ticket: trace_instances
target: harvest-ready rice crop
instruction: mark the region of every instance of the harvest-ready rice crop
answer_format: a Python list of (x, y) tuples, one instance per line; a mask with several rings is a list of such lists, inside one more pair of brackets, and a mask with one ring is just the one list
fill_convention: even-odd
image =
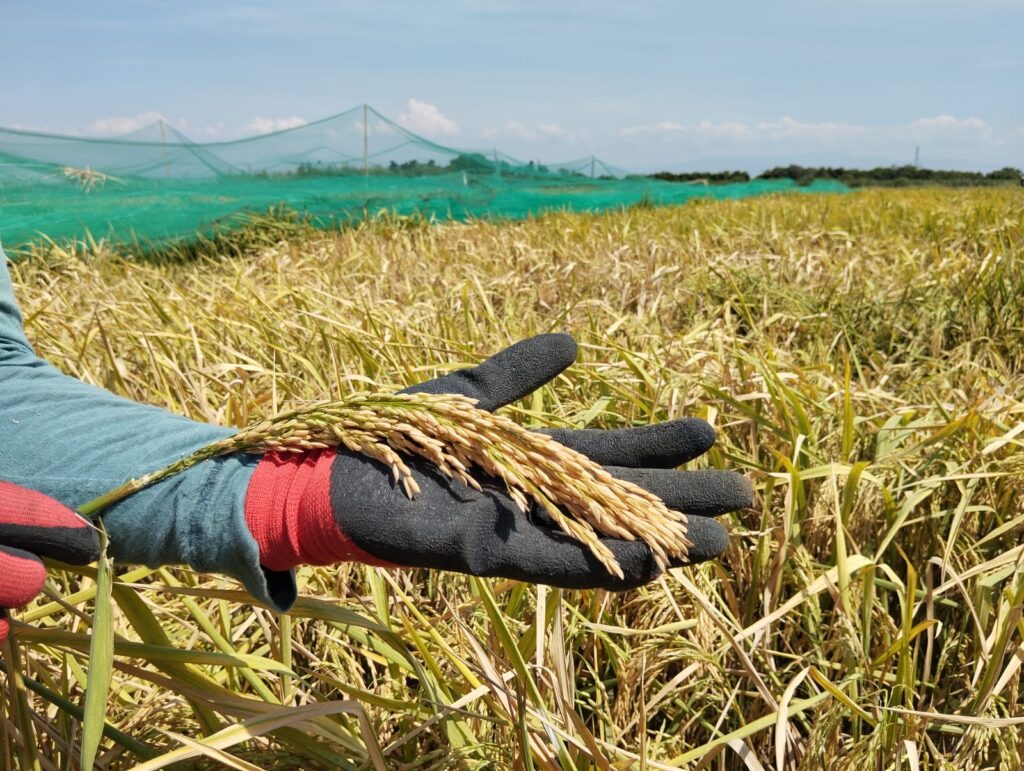
[[(637, 426), (688, 415), (707, 419), (719, 432), (716, 447), (692, 464), (744, 471), (758, 488), (757, 507), (723, 517), (732, 539), (722, 560), (677, 570), (634, 592), (568, 591), (448, 573), (344, 566), (299, 570), (300, 601), (284, 616), (259, 606), (227, 579), (181, 569), (117, 566), (111, 584), (114, 658), (99, 763), (110, 770), (182, 761), (183, 767), (294, 768), (645, 768), (926, 769), (1018, 768), (1022, 750), (1021, 654), (1024, 649), (1024, 198), (1020, 189), (865, 191), (842, 195), (781, 196), (585, 215), (555, 214), (523, 222), (442, 224), (383, 216), (333, 234), (312, 231), (293, 221), (270, 219), (232, 237), (166, 251), (155, 260), (102, 243), (50, 246), (14, 267), (16, 287), (36, 350), (70, 375), (198, 420), (241, 428), (298, 405), (394, 391), (481, 360), (509, 343), (540, 332), (569, 330), (580, 343), (580, 360), (555, 381), (499, 413), (523, 428)], [(48, 595), (19, 613), (0, 691), (0, 767), (76, 768), (96, 592), (95, 570), (52, 566)]]

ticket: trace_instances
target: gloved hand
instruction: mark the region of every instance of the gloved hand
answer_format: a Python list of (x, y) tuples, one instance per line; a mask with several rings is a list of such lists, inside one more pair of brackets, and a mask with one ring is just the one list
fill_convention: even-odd
[[(295, 600), (295, 580), (287, 569), (302, 564), (327, 564), (345, 560), (457, 570), (485, 576), (504, 576), (568, 587), (630, 588), (658, 574), (649, 550), (642, 542), (610, 542), (626, 576), (615, 581), (584, 546), (562, 534), (541, 512), (519, 513), (499, 483), (490, 482), (481, 494), (442, 477), (426, 462), (409, 461), (422, 492), (412, 502), (392, 483), (390, 472), (361, 456), (323, 452), (302, 457), (268, 458), (239, 454), (208, 460), (120, 501), (102, 514), (112, 557), (122, 562), (153, 566), (186, 564), (201, 572), (218, 572), (238, 579), (258, 599), (279, 610), (287, 610)], [(191, 421), (158, 408), (126, 400), (65, 375), (36, 355), (22, 325), (5, 259), (0, 252), (0, 477), (37, 490), (73, 508), (234, 433), (233, 429)], [(667, 504), (690, 514), (691, 563), (712, 558), (726, 548), (726, 532), (708, 516), (748, 506), (752, 496), (745, 478), (729, 472), (669, 470), (709, 449), (715, 437), (707, 424), (691, 418), (626, 431), (554, 431), (555, 438), (658, 494)], [(421, 385), (418, 390), (459, 393), (477, 398), (481, 406), (492, 410), (519, 399), (553, 378), (575, 360), (576, 346), (567, 335), (542, 335), (514, 346), (480, 366)]]
[[(624, 571), (622, 580), (611, 575), (586, 547), (563, 533), (537, 508), (523, 514), (509, 497), (501, 481), (477, 476), (484, 489), (480, 493), (441, 475), (431, 464), (416, 458), (405, 459), (422, 491), (411, 501), (383, 464), (343, 449), (301, 455), (273, 454), (263, 457), (254, 474), (246, 496), (246, 521), (260, 548), (261, 564), (272, 570), (285, 570), (301, 564), (330, 564), (350, 559), (368, 564), (444, 569), (480, 576), (498, 576), (568, 588), (628, 589), (653, 580), (660, 572), (646, 543), (604, 538)], [(612, 474), (644, 487), (689, 516), (689, 564), (712, 559), (727, 547), (727, 531), (710, 517), (752, 505), (752, 488), (744, 476), (733, 472), (713, 470), (676, 471), (671, 469), (706, 452), (715, 441), (714, 431), (705, 421), (689, 418), (633, 429), (603, 430), (556, 430), (548, 432), (559, 442), (608, 467)], [(408, 389), (412, 392), (455, 393), (478, 399), (478, 407), (492, 411), (522, 398), (549, 381), (575, 361), (577, 348), (570, 336), (550, 333), (519, 342), (472, 369), (462, 370)]]
[(49, 497), (5, 482), (0, 482), (0, 643), (7, 638), (10, 622), (5, 609), (21, 607), (29, 603), (41, 590), (45, 582), (46, 572), (40, 557), (48, 557), (70, 564), (82, 565), (95, 561), (99, 555), (100, 547), (97, 532), (80, 516)]

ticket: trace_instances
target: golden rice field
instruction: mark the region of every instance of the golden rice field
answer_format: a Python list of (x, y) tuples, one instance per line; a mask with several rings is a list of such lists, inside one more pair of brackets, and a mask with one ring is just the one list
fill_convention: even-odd
[[(99, 768), (178, 768), (891, 769), (1020, 768), (1024, 749), (1021, 667), (1024, 655), (1024, 190), (887, 190), (838, 195), (790, 195), (593, 215), (552, 215), (521, 223), (430, 224), (384, 217), (347, 231), (321, 234), (278, 220), (156, 264), (113, 253), (104, 244), (42, 250), (13, 270), (31, 335), (41, 354), (70, 375), (198, 419), (243, 427), (296, 400), (335, 399), (373, 388), (391, 389), (472, 363), (524, 336), (565, 329), (582, 343), (579, 363), (532, 398), (503, 411), (526, 426), (625, 427), (691, 414), (713, 422), (721, 438), (701, 464), (743, 470), (758, 488), (757, 507), (726, 517), (732, 544), (722, 561), (670, 573), (643, 589), (615, 596), (418, 571), (384, 571), (356, 566), (300, 570), (300, 603), (285, 617), (255, 605), (230, 581), (185, 570), (118, 566), (114, 589), (115, 660)], [(76, 769), (96, 572), (53, 570), (47, 596), (20, 614), (2, 688), (3, 768)]]

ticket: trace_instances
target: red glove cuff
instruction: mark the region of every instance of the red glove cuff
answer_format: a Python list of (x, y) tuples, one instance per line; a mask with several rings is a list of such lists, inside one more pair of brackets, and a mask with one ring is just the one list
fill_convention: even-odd
[(326, 450), (312, 453), (267, 453), (257, 466), (247, 491), (245, 507), (246, 522), (259, 547), (261, 565), (269, 569), (283, 571), (303, 564), (328, 565), (343, 561), (356, 561), (370, 565), (389, 566), (387, 562), (377, 559), (361, 549), (338, 527), (333, 516), (330, 495), (331, 472), (335, 451)]

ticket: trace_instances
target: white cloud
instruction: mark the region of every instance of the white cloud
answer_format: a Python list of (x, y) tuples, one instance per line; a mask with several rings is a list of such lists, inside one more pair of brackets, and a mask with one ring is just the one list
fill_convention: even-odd
[(305, 125), (306, 121), (302, 118), (295, 116), (290, 117), (270, 118), (260, 117), (256, 117), (245, 127), (256, 134), (264, 134), (294, 128)]
[(98, 119), (89, 126), (89, 133), (112, 136), (129, 133), (161, 120), (166, 123), (171, 124), (162, 114), (156, 111), (148, 111), (132, 116), (115, 116)]
[(918, 119), (910, 123), (884, 126), (870, 126), (839, 122), (803, 122), (786, 115), (776, 120), (748, 124), (735, 122), (714, 123), (706, 121), (688, 125), (672, 121), (664, 121), (625, 128), (620, 131), (621, 137), (629, 139), (652, 139), (693, 144), (702, 144), (728, 142), (749, 144), (770, 143), (833, 146), (859, 142), (884, 143), (903, 141), (981, 142), (992, 139), (993, 129), (985, 121), (975, 117), (960, 119), (946, 115)]
[(786, 115), (777, 121), (758, 123), (753, 129), (753, 138), (761, 138), (773, 141), (792, 140), (804, 142), (830, 143), (855, 139), (871, 131), (867, 127), (838, 122), (801, 122)]
[(49, 134), (53, 134), (69, 136), (82, 136), (83, 132), (78, 129), (70, 129), (56, 128), (46, 124), (28, 125), (30, 124), (12, 123), (8, 128), (19, 131), (35, 132)]
[(500, 129), (493, 128), (485, 129), (482, 133), (484, 137), (489, 139), (504, 138), (512, 138), (525, 140), (529, 141), (534, 140), (538, 137), (538, 132), (526, 125), (518, 121), (510, 120)]
[[(383, 121), (372, 122), (373, 121), (367, 121), (367, 134), (371, 136), (376, 135), (393, 135), (397, 133), (394, 127)], [(354, 122), (352, 126), (357, 133), (362, 134), (364, 130), (364, 124), (361, 119)], [(326, 130), (329, 136), (341, 136), (335, 129), (328, 128)]]
[(407, 105), (406, 112), (399, 116), (398, 123), (413, 132), (431, 136), (451, 136), (459, 133), (459, 127), (455, 122), (442, 114), (438, 108), (434, 105), (414, 99), (409, 99)]
[(623, 128), (620, 133), (623, 137), (650, 138), (694, 142), (710, 142), (723, 140), (742, 141), (749, 141), (755, 138), (756, 127), (733, 122), (715, 123), (704, 121), (690, 125), (686, 125), (672, 121), (661, 121), (653, 124)]
[(487, 128), (482, 133), (483, 137), (489, 139), (513, 139), (531, 142), (535, 142), (550, 139), (558, 139), (572, 141), (576, 139), (576, 135), (570, 133), (557, 124), (540, 122), (534, 125), (528, 125), (522, 122), (514, 120), (509, 120), (500, 128)]
[(910, 133), (915, 139), (924, 140), (941, 140), (953, 142), (965, 142), (986, 141), (991, 139), (993, 134), (992, 127), (982, 119), (974, 117), (963, 119), (958, 119), (949, 115), (942, 115), (933, 117), (920, 119), (909, 124)]
[(684, 125), (676, 122), (668, 121), (661, 121), (653, 124), (648, 124), (623, 128), (620, 132), (621, 136), (628, 137), (635, 136), (639, 137), (648, 136), (666, 136), (674, 134), (685, 134), (689, 129)]
[(809, 123), (798, 121), (788, 116), (784, 116), (778, 120), (748, 124), (733, 122), (716, 123), (705, 121), (689, 125), (668, 121), (626, 128), (620, 132), (624, 137), (669, 138), (696, 143), (726, 141), (743, 142), (791, 140), (808, 141), (828, 141), (853, 137), (864, 132), (862, 127), (849, 124), (829, 122)]
[(542, 123), (538, 123), (537, 126), (539, 132), (543, 135), (548, 137), (563, 138), (569, 138), (570, 136), (563, 128), (556, 124)]
[[(204, 138), (213, 141), (224, 138), (228, 131), (227, 125), (222, 121), (218, 121), (201, 127), (194, 131), (187, 132), (194, 139)], [(183, 124), (181, 127), (184, 132), (185, 128)]]

